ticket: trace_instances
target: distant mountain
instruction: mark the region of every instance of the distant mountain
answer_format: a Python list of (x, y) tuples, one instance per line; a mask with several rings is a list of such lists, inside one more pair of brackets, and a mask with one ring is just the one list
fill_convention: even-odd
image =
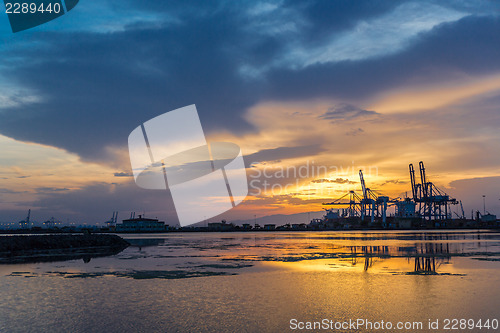
[(292, 224), (300, 223), (304, 223), (308, 224), (312, 219), (317, 218), (321, 218), (325, 215), (325, 211), (318, 211), (316, 212), (309, 212), (293, 214), (288, 215), (280, 214), (258, 217), (255, 223), (255, 219), (241, 220), (227, 221), (237, 225), (241, 225), (245, 223), (251, 224), (252, 226), (256, 223), (262, 227), (266, 224), (274, 224), (278, 226), (283, 225), (287, 223)]

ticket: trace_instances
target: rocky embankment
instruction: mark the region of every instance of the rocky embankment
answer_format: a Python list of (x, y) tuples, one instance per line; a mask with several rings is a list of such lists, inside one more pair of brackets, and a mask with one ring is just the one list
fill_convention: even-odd
[(60, 235), (26, 235), (0, 236), (0, 263), (19, 263), (49, 261), (67, 260), (80, 258), (86, 261), (90, 261), (90, 258), (117, 254), (130, 245), (129, 243), (117, 235), (103, 234), (64, 234)]

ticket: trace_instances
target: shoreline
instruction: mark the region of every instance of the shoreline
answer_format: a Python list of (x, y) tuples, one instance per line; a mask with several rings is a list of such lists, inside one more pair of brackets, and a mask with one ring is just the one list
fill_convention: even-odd
[(20, 235), (12, 236), (6, 235), (0, 236), (0, 264), (27, 263), (79, 259), (83, 259), (86, 263), (92, 258), (116, 254), (122, 251), (130, 245), (127, 241), (117, 235), (105, 234), (32, 234), (30, 235)]
[[(500, 227), (488, 227), (432, 228), (357, 228), (341, 229), (337, 228), (313, 229), (277, 229), (270, 230), (264, 229), (245, 229), (239, 228), (224, 230), (215, 230), (202, 227), (196, 228), (184, 228), (156, 231), (147, 231), (143, 230), (133, 231), (92, 230), (90, 235), (104, 235), (137, 234), (154, 234), (177, 233), (213, 233), (250, 232), (309, 232), (315, 232), (332, 231), (336, 232), (349, 231), (413, 231), (417, 232), (434, 231), (471, 231), (475, 230), (480, 231), (489, 231), (496, 232), (500, 231)], [(67, 230), (48, 229), (44, 230), (0, 230), (0, 237), (12, 235), (27, 236), (52, 235), (86, 235), (86, 231), (76, 230)]]

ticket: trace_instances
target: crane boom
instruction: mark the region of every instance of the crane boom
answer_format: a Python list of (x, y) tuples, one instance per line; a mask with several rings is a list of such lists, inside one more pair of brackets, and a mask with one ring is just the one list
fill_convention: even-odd
[(421, 183), (423, 194), (424, 198), (428, 196), (428, 186), (426, 181), (426, 177), (424, 164), (423, 161), (420, 161), (419, 164), (420, 169)]
[(360, 182), (361, 182), (363, 197), (366, 201), (367, 198), (367, 192), (365, 184), (365, 181), (363, 175), (362, 170), (359, 170)]
[(417, 190), (415, 177), (415, 173), (414, 169), (413, 164), (409, 164), (410, 179), (411, 181), (412, 192), (414, 200), (418, 199), (417, 198)]

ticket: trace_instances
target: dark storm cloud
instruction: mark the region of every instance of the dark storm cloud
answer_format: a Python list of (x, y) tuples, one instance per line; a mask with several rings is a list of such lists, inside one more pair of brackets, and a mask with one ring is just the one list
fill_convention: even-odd
[(499, 16), (487, 17), (468, 16), (454, 23), (443, 23), (429, 32), (420, 35), (415, 43), (403, 51), (393, 55), (358, 61), (343, 61), (335, 63), (317, 64), (298, 70), (277, 69), (269, 74), (267, 80), (272, 83), (266, 93), (269, 98), (285, 100), (298, 100), (314, 97), (324, 97), (354, 99), (370, 96), (387, 89), (400, 87), (417, 78), (421, 83), (444, 80), (456, 71), (474, 75), (488, 74), (500, 70), (500, 64), (497, 60), (500, 56), (500, 35), (496, 33), (500, 28), (500, 20)]
[(300, 2), (288, 0), (285, 6), (298, 7), (306, 20), (311, 23), (311, 27), (304, 34), (305, 39), (314, 40), (328, 38), (332, 31), (338, 31), (353, 28), (359, 20), (367, 20), (382, 14), (405, 2), (401, 0), (397, 3), (393, 1), (365, 0), (356, 1), (355, 6), (351, 0), (331, 1), (318, 1)]
[[(109, 147), (125, 148), (128, 134), (141, 123), (165, 112), (187, 105), (196, 104), (205, 130), (209, 132), (222, 128), (238, 133), (253, 129), (241, 116), (248, 108), (263, 100), (291, 100), (315, 98), (334, 98), (343, 99), (362, 98), (402, 84), (414, 77), (441, 78), (456, 70), (472, 74), (489, 73), (500, 69), (500, 22), (498, 17), (467, 17), (457, 22), (441, 25), (421, 36), (403, 51), (393, 55), (363, 60), (322, 63), (295, 70), (272, 63), (287, 52), (290, 41), (306, 41), (317, 35), (314, 41), (324, 43), (327, 35), (353, 27), (355, 22), (382, 14), (396, 6), (395, 2), (363, 1), (352, 7), (351, 2), (330, 2), (285, 3), (282, 8), (269, 14), (248, 14), (266, 10), (249, 1), (237, 6), (229, 1), (210, 6), (203, 2), (186, 5), (169, 2), (132, 2), (138, 9), (169, 13), (177, 19), (163, 24), (137, 24), (126, 26), (125, 30), (107, 33), (79, 32), (31, 32), (23, 36), (33, 47), (13, 47), (0, 53), (10, 67), (2, 70), (3, 79), (34, 92), (42, 98), (36, 102), (2, 109), (0, 113), (0, 133), (16, 139), (52, 145), (79, 154), (83, 159), (110, 163), (113, 159)], [(255, 77), (245, 75), (242, 71), (245, 65), (264, 70)]]
[[(134, 29), (110, 34), (78, 33), (47, 33), (37, 36), (38, 43), (45, 44), (43, 48), (23, 51), (23, 56), (28, 60), (3, 73), (11, 82), (38, 92), (45, 101), (20, 108), (4, 109), (0, 117), (0, 131), (4, 134), (21, 140), (38, 142), (64, 148), (89, 159), (106, 160), (110, 158), (104, 148), (108, 145), (124, 147), (128, 135), (137, 125), (167, 111), (193, 103), (197, 104), (202, 122), (209, 130), (231, 124), (230, 129), (241, 130), (244, 125), (240, 117), (242, 111), (254, 102), (254, 88), (241, 81), (236, 67), (239, 61), (237, 50), (243, 36), (232, 28), (237, 25), (232, 18), (221, 14), (214, 14), (180, 26), (143, 29)], [(7, 51), (7, 57), (19, 56), (18, 50)]]

